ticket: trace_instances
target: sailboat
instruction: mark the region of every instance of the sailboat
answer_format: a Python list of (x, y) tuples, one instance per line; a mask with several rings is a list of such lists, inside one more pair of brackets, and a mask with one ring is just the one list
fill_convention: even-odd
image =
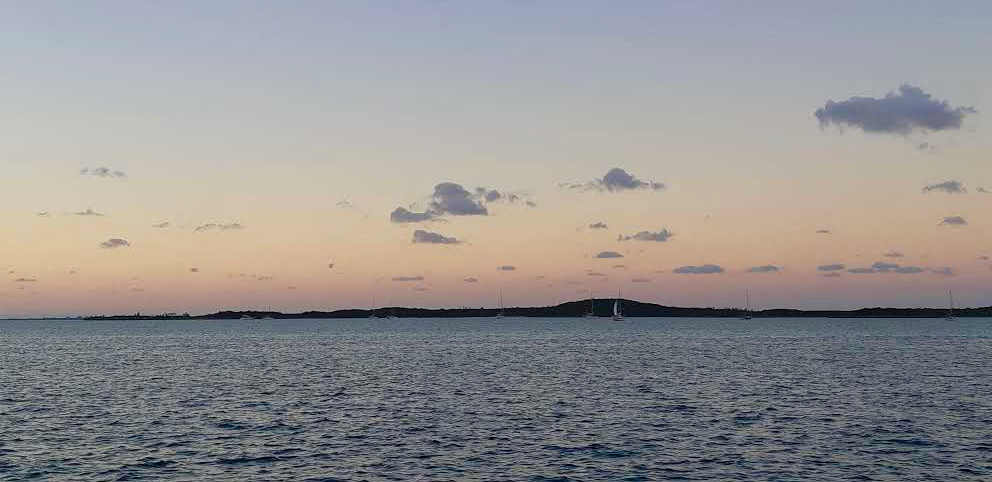
[(948, 321), (952, 321), (955, 319), (954, 312), (954, 305), (952, 291), (949, 289), (948, 296), (949, 303), (948, 307), (948, 311), (944, 319)]
[(620, 288), (618, 288), (618, 294), (613, 307), (613, 315), (612, 319), (615, 321), (623, 321), (624, 318), (622, 313), (621, 306), (621, 299)]
[(589, 293), (590, 311), (584, 314), (582, 318), (594, 318), (596, 317), (594, 307), (594, 301), (592, 296), (592, 292), (590, 291)]
[(741, 319), (746, 320), (751, 320), (752, 318), (751, 309), (750, 311), (749, 293), (750, 292), (746, 291), (746, 308), (741, 318)]
[(497, 319), (501, 319), (504, 317), (503, 298), (502, 291), (500, 291), (499, 302), (499, 310), (496, 316)]

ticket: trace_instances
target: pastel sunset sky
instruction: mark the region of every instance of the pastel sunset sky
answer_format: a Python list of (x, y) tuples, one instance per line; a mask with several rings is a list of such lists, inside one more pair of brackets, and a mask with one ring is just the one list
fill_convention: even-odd
[(31, 0), (0, 4), (0, 157), (4, 165), (0, 195), (0, 316), (116, 313), (205, 312), (221, 309), (325, 310), (388, 304), (429, 307), (494, 306), (501, 290), (508, 306), (548, 305), (589, 296), (612, 297), (620, 286), (626, 298), (679, 306), (741, 306), (747, 289), (756, 307), (851, 308), (866, 306), (943, 306), (950, 288), (961, 306), (992, 306), (992, 141), (987, 120), (992, 102), (992, 1), (698, 1), (470, 0), (60, 2)]

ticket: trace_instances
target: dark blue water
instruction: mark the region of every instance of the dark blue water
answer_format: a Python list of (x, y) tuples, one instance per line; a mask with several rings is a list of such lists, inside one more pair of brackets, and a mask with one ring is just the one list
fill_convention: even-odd
[(131, 322), (0, 322), (0, 480), (531, 480), (992, 480), (992, 320), (751, 320), (631, 319), (622, 323), (568, 319), (479, 320), (358, 320)]

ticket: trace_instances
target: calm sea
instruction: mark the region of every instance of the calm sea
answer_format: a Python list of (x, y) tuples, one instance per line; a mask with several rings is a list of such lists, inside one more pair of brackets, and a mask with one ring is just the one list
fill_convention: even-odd
[(0, 321), (0, 480), (313, 480), (427, 481), (714, 480), (992, 480), (992, 320), (824, 320), (629, 319), (621, 324), (605, 320), (511, 319), (98, 322)]

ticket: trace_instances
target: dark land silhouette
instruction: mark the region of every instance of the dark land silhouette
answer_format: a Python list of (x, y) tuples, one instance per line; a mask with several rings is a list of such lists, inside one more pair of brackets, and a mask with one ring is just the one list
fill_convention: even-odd
[[(284, 313), (272, 311), (237, 311), (229, 310), (203, 315), (175, 314), (149, 315), (139, 314), (84, 317), (87, 320), (143, 320), (194, 319), (239, 319), (247, 317), (254, 319), (270, 318), (277, 319), (328, 319), (369, 318), (374, 315), (371, 309), (343, 309), (331, 311), (309, 311), (297, 313)], [(755, 318), (941, 318), (947, 316), (948, 308), (888, 308), (877, 307), (852, 310), (816, 310), (782, 309), (752, 310), (751, 315)], [(621, 299), (624, 317), (686, 317), (729, 318), (742, 316), (745, 310), (733, 308), (676, 307)], [(499, 308), (451, 308), (435, 309), (400, 307), (383, 307), (375, 309), (375, 318), (385, 318), (391, 316), (399, 318), (455, 318), (496, 317)], [(578, 318), (588, 312), (590, 303), (588, 299), (544, 307), (508, 307), (503, 310), (505, 317), (549, 317)], [(954, 317), (992, 317), (992, 307), (954, 309)], [(596, 299), (594, 314), (598, 317), (611, 317), (614, 299)]]

